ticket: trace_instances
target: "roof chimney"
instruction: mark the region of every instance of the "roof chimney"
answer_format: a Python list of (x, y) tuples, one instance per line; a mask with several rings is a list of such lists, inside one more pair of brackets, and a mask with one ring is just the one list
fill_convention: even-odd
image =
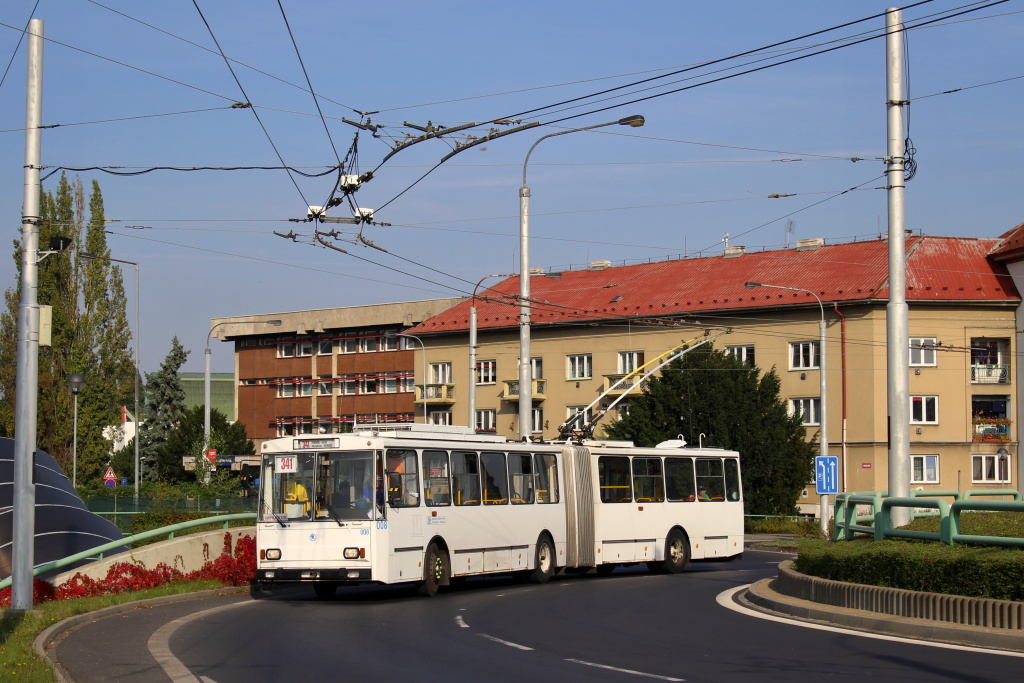
[(612, 265), (610, 260), (601, 260), (597, 261), (591, 261), (589, 268), (591, 270), (601, 270), (608, 267)]
[(824, 238), (806, 238), (797, 240), (797, 250), (814, 250), (824, 245)]
[(725, 257), (733, 257), (741, 255), (745, 253), (745, 246), (737, 245), (733, 246), (729, 246), (725, 247)]

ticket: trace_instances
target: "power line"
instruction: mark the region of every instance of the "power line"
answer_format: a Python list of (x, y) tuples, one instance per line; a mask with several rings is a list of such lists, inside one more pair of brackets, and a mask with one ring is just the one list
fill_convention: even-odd
[(280, 166), (248, 166), (226, 167), (170, 167), (164, 166), (143, 168), (139, 170), (117, 170), (123, 167), (113, 166), (71, 167), (60, 166), (56, 167), (43, 167), (51, 170), (41, 177), (41, 181), (45, 180), (60, 171), (79, 172), (98, 171), (112, 175), (130, 177), (143, 175), (157, 171), (195, 172), (200, 171), (230, 171), (253, 170), (284, 170), (309, 178), (317, 178), (335, 173), (336, 169), (332, 167), (320, 173), (308, 173), (294, 167), (284, 165)]
[[(61, 127), (65, 127), (106, 123), (119, 122), (141, 119), (209, 112), (212, 111), (219, 111), (244, 108), (236, 105), (172, 112), (153, 114), (148, 114), (108, 119), (79, 122), (73, 122), (43, 125), (37, 127), (40, 129), (53, 129)], [(0, 130), (0, 133), (20, 132), (24, 132), (26, 128), (10, 129)]]
[(0, 86), (1, 88), (10, 69), (23, 41), (25, 35), (32, 20), (33, 19), (40, 0), (36, 0), (25, 27), (22, 31), (8, 64), (2, 76), (0, 76)]

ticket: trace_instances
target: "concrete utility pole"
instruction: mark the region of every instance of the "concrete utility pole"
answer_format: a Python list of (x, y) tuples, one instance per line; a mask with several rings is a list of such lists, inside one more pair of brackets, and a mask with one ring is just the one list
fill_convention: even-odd
[(40, 142), (43, 54), (43, 20), (33, 18), (28, 27), (23, 209), (22, 216), (22, 239), (21, 298), (18, 315), (16, 384), (12, 551), (12, 610), (30, 610), (33, 604), (34, 532), (35, 494), (33, 472), (37, 433), (39, 311), (37, 298), (38, 282), (38, 231), (40, 196)]
[[(904, 99), (903, 78), (903, 41), (902, 12), (896, 8), (889, 8), (886, 17), (887, 136), (888, 236), (888, 258), (889, 300), (887, 306), (887, 385), (889, 426), (888, 461), (888, 490), (890, 496), (909, 497), (909, 341), (908, 306), (906, 300), (904, 197), (905, 181), (905, 155), (903, 107), (910, 103)], [(893, 508), (891, 520), (894, 527), (906, 526), (910, 520), (910, 509)]]

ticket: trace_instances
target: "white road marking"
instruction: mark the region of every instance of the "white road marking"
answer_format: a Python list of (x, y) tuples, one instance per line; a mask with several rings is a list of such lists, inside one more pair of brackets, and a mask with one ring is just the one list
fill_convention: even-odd
[(733, 596), (740, 591), (748, 588), (751, 584), (747, 584), (724, 591), (717, 596), (717, 602), (724, 607), (742, 614), (766, 620), (789, 624), (794, 626), (843, 634), (907, 644), (913, 644), (944, 649), (1024, 658), (1024, 653), (984, 648), (925, 640), (921, 640), (875, 633), (803, 621), (793, 618), (782, 617), (768, 614), (742, 606), (733, 600)]
[(565, 661), (598, 668), (649, 678), (667, 681), (680, 682), (684, 682), (686, 679), (665, 676), (616, 667), (574, 659), (566, 659)]
[(458, 625), (462, 628), (469, 628), (468, 624), (465, 623), (461, 615), (455, 617), (455, 621), (457, 625)]
[(478, 636), (485, 638), (494, 642), (525, 651), (532, 651), (533, 648), (512, 642), (504, 640), (485, 634), (479, 633)]
[[(255, 604), (255, 601), (249, 600), (225, 605), (191, 614), (169, 622), (160, 628), (149, 638), (147, 646), (151, 654), (157, 662), (174, 683), (200, 683), (200, 679), (194, 676), (171, 652), (169, 646), (169, 639), (178, 628), (193, 620), (205, 617), (213, 613), (237, 607), (242, 605)], [(201, 681), (212, 681), (204, 677)]]

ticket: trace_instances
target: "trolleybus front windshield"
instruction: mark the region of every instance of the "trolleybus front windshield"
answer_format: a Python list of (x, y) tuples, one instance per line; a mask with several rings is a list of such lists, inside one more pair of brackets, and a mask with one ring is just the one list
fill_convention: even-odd
[(375, 471), (374, 452), (367, 450), (363, 451), (275, 454), (266, 456), (263, 465), (260, 508), (262, 521), (278, 521), (311, 519), (323, 521), (345, 521), (373, 519), (375, 510), (382, 511), (383, 497), (381, 473)]

